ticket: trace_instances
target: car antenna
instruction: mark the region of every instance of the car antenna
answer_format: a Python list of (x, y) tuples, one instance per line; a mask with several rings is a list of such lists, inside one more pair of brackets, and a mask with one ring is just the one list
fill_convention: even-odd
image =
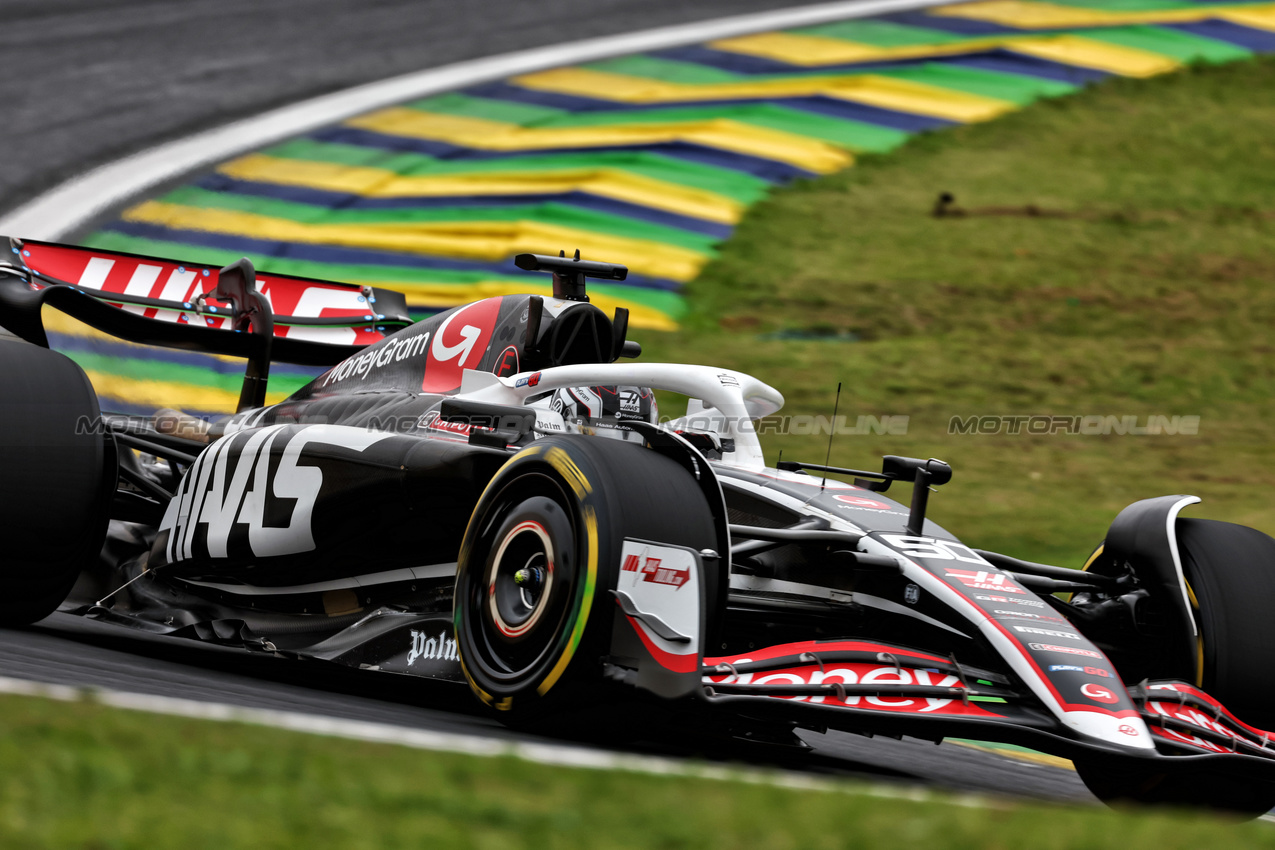
[(826, 473), (830, 458), (831, 449), (836, 427), (837, 414), (839, 406), (839, 398), (842, 387), (842, 383), (838, 382), (834, 405), (834, 410), (832, 419), (830, 423), (829, 438), (824, 467), (825, 474), (821, 481), (821, 494), (826, 486)]

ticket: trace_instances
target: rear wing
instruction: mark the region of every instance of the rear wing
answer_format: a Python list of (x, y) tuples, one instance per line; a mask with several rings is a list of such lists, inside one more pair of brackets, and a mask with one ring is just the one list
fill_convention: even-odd
[[(0, 245), (7, 243), (11, 252), (7, 258), (0, 256), (0, 326), (29, 341), (47, 347), (48, 343), (40, 316), (40, 307), (51, 306), (101, 331), (132, 342), (250, 358), (256, 347), (236, 321), (242, 309), (217, 292), (223, 270), (207, 265), (69, 245), (0, 237)], [(330, 366), (411, 323), (403, 294), (389, 290), (271, 273), (257, 273), (250, 267), (256, 287), (269, 305), (272, 323), (271, 355), (274, 360), (308, 366)], [(239, 262), (225, 270), (241, 268)]]
[(49, 346), (41, 315), (42, 307), (49, 306), (109, 335), (137, 343), (242, 357), (249, 360), (239, 409), (263, 405), (271, 360), (309, 366), (332, 366), (411, 323), (403, 294), (389, 290), (271, 273), (258, 274), (247, 259), (220, 269), (206, 265), (39, 241), (0, 237), (0, 246), (7, 242), (11, 253), (0, 257), (0, 326), (36, 345)]

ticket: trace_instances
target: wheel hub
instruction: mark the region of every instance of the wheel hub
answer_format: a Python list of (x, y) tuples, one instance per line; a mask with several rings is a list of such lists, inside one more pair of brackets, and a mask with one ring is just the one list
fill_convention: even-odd
[(531, 631), (546, 608), (553, 580), (553, 545), (546, 530), (539, 522), (525, 521), (508, 530), (497, 547), (490, 568), (488, 588), (489, 613), (497, 629), (505, 638), (516, 640)]

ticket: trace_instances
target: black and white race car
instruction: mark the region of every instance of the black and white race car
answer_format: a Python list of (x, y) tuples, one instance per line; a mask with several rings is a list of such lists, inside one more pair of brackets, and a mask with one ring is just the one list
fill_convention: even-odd
[[(534, 722), (571, 712), (604, 712), (616, 699), (678, 705), (727, 729), (836, 729), (938, 740), (948, 735), (1017, 743), (1069, 758), (1098, 797), (1218, 807), (1257, 814), (1275, 805), (1275, 749), (1263, 727), (1275, 726), (1275, 539), (1241, 526), (1178, 516), (1196, 498), (1174, 495), (1135, 503), (1120, 513), (1082, 572), (973, 549), (926, 517), (927, 495), (954, 474), (941, 460), (887, 456), (878, 472), (790, 462), (767, 468), (753, 422), (783, 405), (781, 393), (750, 375), (711, 366), (631, 362), (641, 349), (626, 339), (627, 314), (606, 315), (586, 298), (585, 277), (624, 279), (623, 266), (522, 254), (517, 264), (554, 273), (554, 295), (490, 297), (411, 324), (401, 294), (255, 272), (246, 260), (221, 270), (55, 244), (10, 240), (16, 260), (0, 267), (0, 324), (26, 341), (0, 341), (0, 533), (5, 541), (0, 623), (24, 625), (61, 610), (149, 632), (378, 671), (459, 682), (506, 718)], [(48, 347), (40, 310), (50, 307), (125, 340), (241, 356), (248, 361), (239, 412), (218, 422), (104, 414), (82, 369)], [(270, 363), (275, 360), (331, 367), (283, 403), (263, 405)], [(652, 389), (691, 398), (686, 418), (657, 424)], [(885, 495), (892, 486), (910, 488), (904, 504)], [(142, 265), (151, 288), (132, 287)]]

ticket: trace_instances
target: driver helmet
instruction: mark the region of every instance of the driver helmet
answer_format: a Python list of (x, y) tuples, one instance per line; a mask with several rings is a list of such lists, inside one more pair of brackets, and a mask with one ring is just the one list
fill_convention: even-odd
[(658, 406), (652, 390), (646, 387), (630, 386), (565, 387), (554, 392), (549, 403), (550, 409), (562, 415), (565, 420), (594, 424), (601, 422), (614, 422), (620, 424), (626, 421), (642, 421), (658, 425)]

